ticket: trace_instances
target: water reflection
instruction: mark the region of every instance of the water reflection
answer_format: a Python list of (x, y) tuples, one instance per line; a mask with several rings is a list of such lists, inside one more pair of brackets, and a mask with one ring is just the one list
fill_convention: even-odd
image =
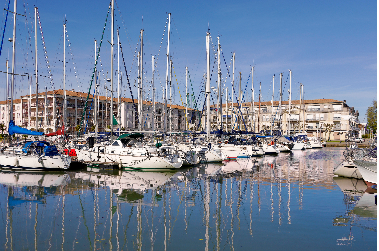
[[(307, 244), (307, 249), (334, 249), (336, 245), (347, 243), (352, 247), (376, 247), (376, 203), (372, 204), (374, 195), (361, 180), (333, 178), (333, 169), (341, 160), (343, 150), (333, 149), (300, 151), (294, 153), (225, 162), (221, 164), (204, 164), (188, 169), (182, 169), (177, 172), (140, 172), (125, 170), (109, 170), (89, 169), (76, 172), (54, 173), (0, 173), (0, 201), (2, 218), (0, 240), (5, 249), (37, 249), (123, 250), (127, 249), (144, 250), (199, 250), (218, 250), (227, 249), (250, 250), (252, 245), (258, 249), (295, 249)], [(358, 224), (359, 234), (354, 233)], [(348, 237), (341, 237), (345, 233), (349, 233)]]
[(335, 177), (334, 180), (343, 193), (343, 201), (346, 207), (346, 212), (335, 217), (333, 221), (333, 226), (341, 226), (349, 228), (348, 237), (344, 236), (337, 239), (337, 245), (351, 246), (354, 240), (354, 235), (352, 229), (358, 227), (376, 232), (377, 218), (377, 203), (376, 190), (366, 186), (365, 182), (361, 179)]

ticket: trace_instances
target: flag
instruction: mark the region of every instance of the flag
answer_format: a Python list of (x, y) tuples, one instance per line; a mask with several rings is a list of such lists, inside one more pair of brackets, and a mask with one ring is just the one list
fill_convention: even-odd
[(118, 123), (114, 115), (113, 116), (113, 125), (118, 125)]

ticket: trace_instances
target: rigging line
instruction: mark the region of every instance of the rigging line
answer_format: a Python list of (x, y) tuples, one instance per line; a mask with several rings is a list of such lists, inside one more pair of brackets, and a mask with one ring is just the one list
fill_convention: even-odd
[(9, 0), (8, 5), (8, 9), (6, 10), (5, 8), (3, 9), (7, 11), (6, 14), (4, 26), (3, 30), (1, 43), (0, 46), (0, 55), (1, 57), (2, 48), (4, 39), (6, 26), (7, 22), (8, 15), (10, 3), (10, 0)]
[(78, 133), (80, 133), (82, 128), (82, 124), (84, 120), (84, 116), (87, 108), (87, 105), (90, 93), (94, 78), (96, 66), (97, 66), (98, 60), (100, 53), (100, 49), (102, 44), (107, 21), (112, 3), (111, 1), (108, 8), (108, 11), (106, 16), (105, 23), (102, 34), (98, 50), (96, 58), (95, 65), (93, 69), (92, 75), (90, 83), (90, 86), (88, 91), (86, 100), (82, 115), (80, 124)]
[[(72, 58), (74, 70), (74, 74), (79, 88), (78, 75), (76, 69), (76, 68), (73, 55), (71, 48), (71, 43), (69, 39), (68, 30), (66, 27), (65, 32), (66, 30), (66, 35), (65, 35), (67, 38), (68, 45), (70, 54)], [(64, 22), (67, 24), (67, 21)]]
[[(179, 84), (177, 80), (177, 75), (176, 77), (175, 69), (174, 72), (175, 79), (177, 84), (178, 90), (179, 93), (182, 106), (184, 106), (181, 93), (180, 91)], [(174, 69), (174, 67), (175, 66), (171, 67)]]
[(47, 64), (50, 81), (51, 86), (52, 84), (52, 80), (53, 82), (52, 75), (49, 62), (48, 58), (47, 51), (44, 38), (42, 28), (42, 26), (39, 13), (38, 9), (37, 8), (37, 13), (39, 26), (40, 30), (41, 37), (44, 50), (44, 55), (46, 64)]
[[(130, 92), (132, 98), (133, 106), (134, 109), (136, 114), (138, 114), (137, 109), (133, 95), (130, 82), (128, 73), (126, 68), (125, 59), (124, 61), (124, 56), (121, 43), (120, 41), (120, 46), (121, 54), (122, 58), (125, 71), (125, 74), (127, 78), (127, 82)], [(135, 120), (138, 121), (140, 120)]]
[[(121, 9), (119, 8), (118, 3), (119, 2), (115, 1), (117, 9), (119, 12), (121, 18), (121, 22), (125, 30), (125, 32), (127, 36), (129, 46), (131, 53), (133, 52), (132, 47), (130, 41), (130, 39), (127, 32), (127, 26), (126, 28), (125, 23), (123, 17), (121, 13)], [(120, 26), (119, 29), (120, 31)]]

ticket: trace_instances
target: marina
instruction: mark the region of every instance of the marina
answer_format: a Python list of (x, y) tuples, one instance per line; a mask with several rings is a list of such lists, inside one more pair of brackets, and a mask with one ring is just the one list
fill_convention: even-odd
[(225, 250), (249, 250), (253, 248), (261, 250), (291, 249), (324, 250), (375, 250), (377, 245), (377, 218), (376, 191), (367, 186), (363, 180), (335, 177), (333, 170), (343, 159), (344, 148), (322, 148), (288, 153), (280, 153), (276, 156), (269, 155), (258, 158), (245, 158), (217, 163), (211, 163), (165, 172), (153, 170), (144, 172), (138, 171), (90, 168), (74, 171), (50, 172), (18, 172), (3, 170), (0, 174), (0, 193), (1, 221), (0, 242), (5, 250), (35, 249), (92, 250)]
[[(136, 17), (130, 18), (130, 9), (137, 13), (141, 8), (113, 0), (94, 4), (93, 11), (78, 1), (59, 25), (60, 36), (55, 22), (59, 14), (46, 13), (45, 3), (40, 7), (25, 2), (9, 1), (5, 2), (0, 54), (5, 66), (0, 105), (0, 246), (4, 250), (269, 250), (375, 250), (377, 246), (377, 163), (376, 99), (368, 109), (362, 122), (358, 109), (350, 104), (366, 103), (372, 88), (365, 83), (353, 84), (367, 87), (366, 94), (358, 101), (343, 91), (329, 88), (331, 75), (343, 75), (327, 64), (329, 75), (324, 70), (310, 78), (303, 68), (318, 65), (307, 58), (290, 60), (294, 55), (317, 55), (300, 51), (273, 58), (275, 46), (263, 55), (273, 61), (266, 64), (246, 47), (241, 50), (243, 41), (225, 28), (226, 36), (214, 22), (201, 28), (202, 35), (190, 35), (187, 25), (197, 18), (183, 21), (180, 8), (174, 13), (155, 11), (156, 3), (146, 9), (155, 10), (138, 24)], [(269, 44), (278, 37), (264, 38), (269, 31), (261, 32), (259, 39)], [(82, 16), (92, 19), (91, 15), (98, 19), (85, 28)], [(93, 40), (74, 44), (82, 36), (97, 37)], [(245, 27), (251, 26), (253, 14), (249, 13)], [(51, 40), (58, 47), (51, 58)], [(351, 61), (333, 56), (331, 62)], [(278, 49), (287, 40), (282, 34)], [(238, 24), (235, 31), (244, 37)], [(194, 49), (202, 56), (195, 57)], [(258, 39), (250, 36), (250, 43)], [(7, 35), (9, 43), (2, 43)], [(87, 10), (77, 15), (80, 8)], [(369, 70), (373, 66), (360, 66)]]

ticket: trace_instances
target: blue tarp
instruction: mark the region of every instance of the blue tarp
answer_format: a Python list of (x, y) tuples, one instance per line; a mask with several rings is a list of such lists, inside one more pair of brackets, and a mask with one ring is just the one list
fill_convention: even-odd
[(39, 136), (43, 135), (43, 132), (38, 132), (29, 130), (25, 128), (21, 128), (21, 127), (15, 125), (13, 120), (12, 119), (9, 123), (8, 131), (9, 135), (12, 135), (16, 133), (16, 134), (33, 135)]

